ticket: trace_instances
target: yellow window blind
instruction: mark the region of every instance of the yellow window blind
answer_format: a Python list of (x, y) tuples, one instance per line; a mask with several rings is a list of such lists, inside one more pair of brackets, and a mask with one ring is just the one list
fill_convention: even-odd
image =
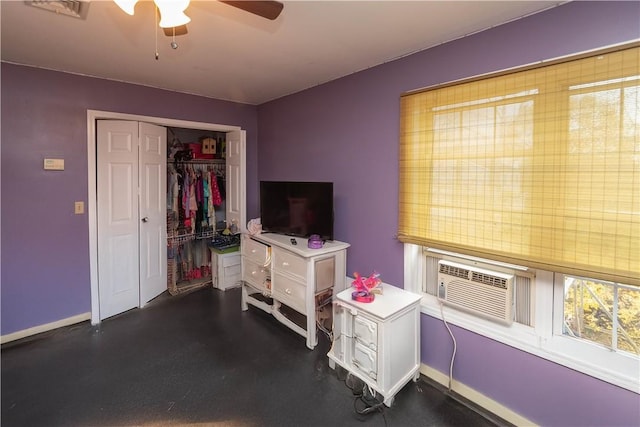
[(406, 94), (401, 97), (399, 171), (399, 239), (405, 242), (528, 266), (640, 286), (640, 48), (636, 45), (628, 48)]

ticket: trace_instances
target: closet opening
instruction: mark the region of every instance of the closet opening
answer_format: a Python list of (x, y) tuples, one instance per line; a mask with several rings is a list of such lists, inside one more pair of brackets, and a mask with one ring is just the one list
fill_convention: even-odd
[[(214, 204), (213, 212), (196, 207), (194, 221), (190, 223), (180, 222), (179, 212), (172, 227), (167, 227), (166, 239), (167, 249), (173, 248), (185, 258), (176, 258), (175, 276), (170, 277), (167, 269), (167, 290), (171, 293), (178, 293), (191, 286), (202, 286), (213, 283), (215, 267), (212, 263), (216, 258), (211, 256), (205, 257), (206, 251), (196, 251), (188, 255), (179, 247), (183, 244), (194, 246), (200, 241), (211, 242), (216, 235), (229, 239), (225, 230), (240, 232), (245, 224), (245, 203), (246, 133), (238, 126), (199, 122), (94, 110), (87, 110), (88, 197), (87, 206), (89, 237), (91, 308), (91, 324), (100, 324), (100, 303), (98, 262), (99, 244), (98, 238), (97, 167), (98, 163), (97, 148), (97, 120), (119, 120), (143, 122), (167, 128), (167, 170), (187, 170), (196, 174), (206, 171), (214, 176), (220, 196), (219, 204)], [(165, 182), (159, 183), (169, 196), (169, 174)], [(169, 215), (173, 207), (167, 198), (167, 225), (169, 225)], [(167, 267), (173, 262), (167, 253)], [(178, 266), (178, 260), (187, 263)], [(173, 278), (176, 284), (172, 292)], [(191, 235), (185, 236), (189, 230)]]
[[(217, 263), (216, 254), (238, 252), (240, 243), (237, 225), (227, 220), (226, 215), (227, 194), (226, 169), (226, 132), (198, 129), (167, 127), (167, 287), (170, 294), (175, 295), (210, 285), (214, 286), (218, 285)], [(239, 280), (240, 266), (239, 255), (228, 260), (227, 276), (235, 274)]]

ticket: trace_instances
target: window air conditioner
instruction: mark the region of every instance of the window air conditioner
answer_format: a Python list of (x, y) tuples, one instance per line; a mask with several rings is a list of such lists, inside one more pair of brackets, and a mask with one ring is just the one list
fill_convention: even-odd
[(512, 311), (512, 302), (514, 274), (508, 274), (440, 259), (438, 263), (438, 299), (446, 304), (475, 313), (502, 323), (511, 324), (513, 320)]

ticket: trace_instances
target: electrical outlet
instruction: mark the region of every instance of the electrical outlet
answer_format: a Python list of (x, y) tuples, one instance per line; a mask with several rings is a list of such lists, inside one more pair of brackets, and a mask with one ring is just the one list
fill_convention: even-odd
[(74, 204), (74, 210), (75, 214), (84, 214), (84, 202), (82, 201), (76, 201)]

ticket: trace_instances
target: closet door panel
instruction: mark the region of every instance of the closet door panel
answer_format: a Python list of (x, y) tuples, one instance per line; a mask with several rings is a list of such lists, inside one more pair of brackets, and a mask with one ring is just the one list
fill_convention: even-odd
[(240, 231), (246, 232), (246, 182), (245, 178), (246, 172), (246, 135), (245, 131), (233, 131), (226, 134), (227, 153), (226, 164), (226, 220), (229, 225), (235, 224)]
[(97, 153), (100, 160), (97, 165), (98, 231), (98, 262), (100, 298), (100, 320), (136, 307), (139, 305), (138, 226), (138, 199), (137, 190), (138, 168), (138, 126), (136, 122), (120, 121), (97, 121), (98, 136)]
[(167, 249), (166, 240), (167, 236), (166, 225), (166, 128), (145, 123), (139, 123), (140, 145), (140, 175), (139, 179), (140, 191), (140, 307), (167, 289)]

